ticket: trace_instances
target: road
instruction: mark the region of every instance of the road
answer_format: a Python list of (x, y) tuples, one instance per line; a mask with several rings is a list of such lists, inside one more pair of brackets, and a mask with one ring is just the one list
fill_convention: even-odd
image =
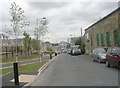
[(109, 68), (104, 64), (100, 64), (96, 62), (93, 62), (92, 57), (91, 57), (87, 55), (72, 56), (64, 53), (62, 54), (60, 54), (54, 61), (42, 74), (37, 77), (37, 79), (32, 82), (30, 86), (118, 86), (118, 72), (117, 68)]
[[(19, 63), (21, 64), (25, 64), (37, 62), (39, 61), (39, 58), (37, 58), (32, 60), (20, 61)], [(0, 63), (0, 67), (3, 68), (8, 67), (12, 67), (13, 66), (13, 62), (9, 62), (11, 63)], [(45, 60), (49, 60), (51, 58), (47, 55), (46, 55), (42, 58)]]

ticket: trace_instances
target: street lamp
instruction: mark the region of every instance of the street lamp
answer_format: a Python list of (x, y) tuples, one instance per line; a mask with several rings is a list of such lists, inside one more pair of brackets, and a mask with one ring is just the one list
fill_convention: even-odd
[[(43, 19), (37, 19), (37, 28), (35, 28), (36, 30), (36, 34), (39, 41), (40, 46), (39, 55), (39, 59), (41, 63), (42, 61), (41, 54), (42, 40), (45, 35), (47, 31), (46, 29), (48, 22), (46, 18), (46, 17), (41, 18)], [(40, 21), (39, 22), (39, 20), (40, 20)]]

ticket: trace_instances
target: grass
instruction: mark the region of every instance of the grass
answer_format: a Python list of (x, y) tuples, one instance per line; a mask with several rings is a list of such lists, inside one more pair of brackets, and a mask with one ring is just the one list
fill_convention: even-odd
[[(19, 54), (18, 59), (20, 61), (26, 60), (29, 60), (38, 58), (38, 54), (32, 54), (31, 56), (27, 57), (25, 57), (25, 55), (20, 56)], [(0, 61), (0, 62), (4, 63), (11, 62), (15, 62), (15, 57), (11, 58), (13, 57), (6, 59), (5, 58)]]
[(0, 69), (0, 76), (4, 75), (12, 71), (12, 68), (11, 67), (9, 68)]
[(35, 72), (39, 70), (39, 68), (43, 66), (47, 61), (42, 61), (44, 62), (39, 62), (25, 65), (20, 66), (19, 68), (19, 72)]
[[(40, 69), (39, 68), (43, 66), (47, 61), (42, 61), (44, 62), (40, 62), (28, 64), (19, 66), (19, 69), (18, 67), (19, 72), (26, 72), (24, 73), (28, 72), (28, 73), (32, 72), (36, 72)], [(0, 73), (1, 71), (0, 76), (2, 76), (10, 72), (12, 72), (12, 69), (14, 68), (11, 67), (9, 68), (0, 69)]]

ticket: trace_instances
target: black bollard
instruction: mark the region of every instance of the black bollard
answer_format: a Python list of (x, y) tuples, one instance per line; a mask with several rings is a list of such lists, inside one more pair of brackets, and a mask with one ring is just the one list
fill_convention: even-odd
[(19, 81), (18, 68), (18, 63), (16, 61), (14, 64), (13, 62), (14, 74), (14, 79), (15, 85), (19, 85)]
[(52, 59), (52, 54), (50, 52), (50, 59)]
[(55, 56), (57, 56), (57, 53), (55, 53)]

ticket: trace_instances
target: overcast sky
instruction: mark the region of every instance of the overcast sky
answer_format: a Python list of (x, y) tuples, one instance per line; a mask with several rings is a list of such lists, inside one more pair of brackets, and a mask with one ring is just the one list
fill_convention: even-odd
[[(46, 1), (41, 0), (32, 0), (28, 2), (28, 0), (20, 1), (22, 0), (16, 0), (16, 4), (20, 6), (25, 12), (25, 20), (30, 22), (30, 26), (25, 28), (26, 31), (31, 34), (32, 38), (34, 35), (34, 29), (36, 26), (36, 19), (40, 19), (41, 18), (46, 17), (49, 23), (48, 28), (47, 27), (48, 32), (44, 38), (44, 42), (46, 40), (52, 42), (56, 42), (65, 41), (71, 36), (69, 35), (76, 36), (80, 36), (81, 32), (80, 31), (81, 27), (83, 29), (83, 33), (84, 35), (84, 30), (92, 24), (96, 22), (101, 18), (102, 18), (114, 10), (117, 9), (118, 5), (119, 4), (117, 4), (119, 0), (107, 0), (105, 3), (104, 0), (82, 0), (83, 1), (78, 0), (74, 1), (70, 0), (71, 1), (66, 0), (62, 1), (63, 0), (56, 1), (56, 0), (47, 2), (49, 1), (45, 0)], [(0, 6), (0, 18), (3, 20), (0, 20), (0, 31), (1, 33), (3, 28), (4, 29), (3, 32), (5, 31), (4, 25), (7, 25), (7, 29), (8, 27), (10, 31), (12, 28), (10, 25), (10, 16), (9, 9), (11, 6), (11, 2), (12, 4), (13, 0), (3, 0)]]

